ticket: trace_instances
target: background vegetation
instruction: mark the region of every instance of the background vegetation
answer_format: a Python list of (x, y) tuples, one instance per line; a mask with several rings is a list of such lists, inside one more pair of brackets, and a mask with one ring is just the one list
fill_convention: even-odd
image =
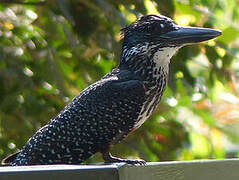
[[(147, 122), (124, 141), (113, 148), (113, 154), (123, 157), (142, 158), (148, 161), (179, 160), (237, 157), (239, 148), (239, 83), (238, 79), (239, 73), (238, 55), (239, 51), (239, 15), (238, 0), (126, 0), (0, 0), (0, 159), (22, 147), (35, 131), (45, 124), (53, 117), (75, 96), (86, 87), (99, 79), (117, 65), (121, 51), (120, 29), (134, 20), (140, 15), (149, 14), (161, 14), (172, 17), (178, 24), (205, 27), (217, 28), (223, 31), (223, 35), (215, 40), (200, 44), (182, 48), (172, 59), (169, 81), (169, 85), (159, 106), (152, 117)], [(102, 161), (101, 156), (97, 154), (87, 162), (95, 162)]]

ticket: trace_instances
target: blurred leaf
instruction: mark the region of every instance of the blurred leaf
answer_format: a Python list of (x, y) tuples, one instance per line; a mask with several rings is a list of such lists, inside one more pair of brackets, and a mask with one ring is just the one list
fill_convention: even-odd
[(214, 65), (215, 67), (216, 65), (216, 63), (219, 57), (219, 56), (216, 51), (215, 48), (209, 46), (205, 46), (206, 48), (206, 55), (210, 63)]
[(210, 157), (211, 149), (212, 151), (210, 143), (206, 137), (196, 133), (191, 133), (190, 135), (190, 139), (192, 143), (192, 151), (194, 155), (197, 159), (199, 158), (203, 158)]
[(223, 42), (224, 44), (228, 44), (234, 42), (236, 39), (235, 38), (239, 37), (239, 30), (233, 27), (229, 27), (227, 28), (222, 31), (223, 35), (224, 36), (220, 36), (217, 40)]

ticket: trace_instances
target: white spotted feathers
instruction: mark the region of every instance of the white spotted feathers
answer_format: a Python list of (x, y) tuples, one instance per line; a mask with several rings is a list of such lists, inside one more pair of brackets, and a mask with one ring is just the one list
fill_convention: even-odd
[(176, 29), (175, 23), (167, 17), (154, 15), (148, 15), (141, 18), (122, 30), (124, 38), (122, 50), (122, 54), (119, 66), (114, 69), (98, 81), (88, 87), (84, 90), (76, 97), (54, 118), (49, 123), (39, 130), (30, 139), (22, 149), (11, 164), (12, 166), (50, 164), (79, 164), (97, 152), (101, 152), (103, 156), (108, 158), (107, 161), (131, 162), (135, 161), (126, 161), (112, 157), (109, 152), (111, 146), (118, 143), (126, 137), (130, 132), (139, 127), (147, 120), (157, 106), (165, 89), (167, 81), (167, 77), (170, 59), (180, 46), (179, 45), (170, 43), (166, 40), (160, 36)]

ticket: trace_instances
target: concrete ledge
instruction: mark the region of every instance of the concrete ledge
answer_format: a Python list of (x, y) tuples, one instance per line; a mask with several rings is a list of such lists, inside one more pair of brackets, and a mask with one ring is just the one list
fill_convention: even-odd
[(80, 180), (78, 179), (87, 180), (155, 180), (239, 180), (239, 159), (228, 159), (226, 160), (211, 160), (189, 161), (158, 162), (153, 162), (149, 163), (145, 166), (131, 166), (121, 163), (114, 164), (108, 165), (103, 164), (101, 165), (60, 165), (38, 166), (7, 167), (0, 167), (0, 180), (49, 180)]

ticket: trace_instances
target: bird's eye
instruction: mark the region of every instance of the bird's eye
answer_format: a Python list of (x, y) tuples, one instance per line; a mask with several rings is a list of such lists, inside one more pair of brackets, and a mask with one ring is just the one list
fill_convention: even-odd
[(161, 28), (164, 28), (165, 26), (162, 22), (160, 25)]

